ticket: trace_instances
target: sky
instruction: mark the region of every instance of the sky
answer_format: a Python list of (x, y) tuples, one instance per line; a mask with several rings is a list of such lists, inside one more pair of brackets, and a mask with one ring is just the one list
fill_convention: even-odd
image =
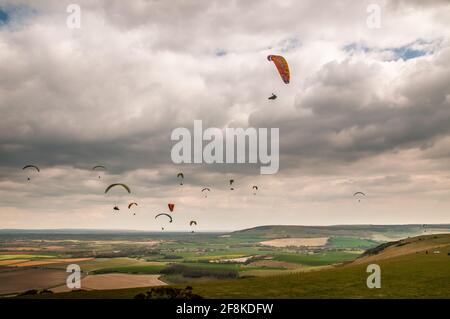
[[(450, 223), (450, 5), (448, 1), (372, 1), (217, 0), (183, 1), (179, 0), (15, 1), (0, 1), (0, 228), (89, 228), (93, 229), (188, 230), (190, 220), (197, 220), (197, 231), (241, 229), (263, 225), (294, 225)], [(271, 175), (260, 175), (259, 164), (174, 164), (171, 158), (172, 130), (183, 127), (192, 130), (194, 120), (203, 120), (203, 128), (279, 128), (279, 172)], [(291, 73), (290, 84), (283, 84), (273, 64), (266, 59), (269, 54), (282, 55), (288, 61)], [(69, 28), (67, 22), (73, 12), (66, 9), (75, 2), (80, 7), (80, 28)], [(168, 211), (167, 203), (175, 203), (174, 223), (153, 216)], [(130, 185), (131, 195), (116, 187), (105, 195), (106, 185), (119, 182)], [(373, 3), (379, 10), (379, 25), (373, 26)], [(94, 165), (105, 165), (108, 171), (102, 173), (91, 171)], [(27, 163), (39, 166), (40, 172), (22, 169)], [(180, 186), (176, 176), (179, 171), (185, 173), (184, 185)], [(352, 195), (359, 190), (367, 195), (359, 201)], [(235, 191), (229, 191), (229, 179), (235, 179)], [(126, 206), (131, 202), (138, 202), (132, 213)], [(204, 186), (211, 190), (206, 199), (201, 192)], [(273, 101), (267, 99), (273, 92), (279, 97)], [(253, 184), (260, 188), (255, 196), (252, 191)]]

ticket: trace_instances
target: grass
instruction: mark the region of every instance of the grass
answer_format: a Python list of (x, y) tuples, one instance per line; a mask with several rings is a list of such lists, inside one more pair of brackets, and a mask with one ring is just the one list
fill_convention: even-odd
[(344, 248), (348, 249), (355, 248), (370, 248), (379, 245), (379, 242), (367, 239), (348, 237), (331, 237), (329, 240), (328, 244), (336, 248)]
[(350, 261), (356, 258), (357, 254), (350, 252), (323, 252), (325, 253), (307, 254), (296, 254), (292, 253), (280, 254), (275, 255), (274, 260), (279, 261), (300, 264), (310, 266), (320, 266)]
[(192, 263), (186, 262), (188, 263), (182, 263), (182, 265), (186, 265), (186, 266), (198, 269), (211, 269), (234, 270), (239, 271), (262, 270), (281, 270), (284, 268), (278, 267), (255, 266), (251, 266), (240, 263), (220, 263), (222, 264), (216, 263)]
[(162, 264), (160, 265), (140, 265), (124, 266), (120, 267), (104, 268), (97, 270), (94, 271), (95, 274), (118, 273), (141, 274), (159, 274), (162, 270), (166, 268), (166, 266)]
[(227, 297), (240, 298), (309, 298), (313, 297), (326, 298), (450, 298), (450, 258), (447, 254), (450, 246), (447, 246), (444, 253), (433, 255), (421, 253), (407, 255), (379, 262), (382, 274), (382, 289), (368, 289), (366, 285), (367, 275), (366, 270), (367, 264), (349, 266), (313, 272), (288, 275), (283, 275), (267, 278), (253, 278), (246, 280), (223, 282), (216, 286), (205, 284), (194, 286), (195, 293), (211, 298)]

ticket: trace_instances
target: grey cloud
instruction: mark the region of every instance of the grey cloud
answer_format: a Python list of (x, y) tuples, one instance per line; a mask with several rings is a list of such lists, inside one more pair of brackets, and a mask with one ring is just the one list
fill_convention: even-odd
[[(132, 1), (82, 1), (82, 29), (70, 30), (65, 27), (67, 1), (20, 1), (37, 12), (16, 29), (0, 28), (0, 191), (3, 197), (2, 207), (21, 210), (25, 216), (35, 210), (72, 210), (93, 217), (110, 204), (90, 169), (97, 164), (109, 166), (104, 182), (121, 180), (132, 184), (137, 198), (148, 203), (150, 210), (171, 198), (179, 199), (190, 211), (203, 211), (199, 187), (211, 185), (217, 193), (216, 214), (208, 226), (217, 228), (237, 227), (223, 217), (242, 207), (250, 213), (241, 217), (245, 225), (254, 223), (255, 216), (263, 216), (269, 223), (274, 202), (292, 219), (299, 207), (323, 216), (315, 205), (343, 200), (359, 186), (379, 195), (404, 196), (408, 191), (430, 195), (429, 188), (441, 192), (446, 184), (438, 178), (449, 164), (450, 106), (450, 68), (449, 31), (434, 15), (447, 15), (440, 3), (429, 4), (389, 2), (384, 22), (389, 30), (373, 31), (365, 26), (367, 3), (363, 2), (234, 1)], [(280, 174), (264, 177), (259, 176), (259, 165), (174, 165), (170, 159), (170, 132), (177, 127), (192, 128), (193, 119), (202, 119), (205, 127), (280, 127)], [(343, 49), (347, 43), (364, 43), (371, 48), (399, 48), (418, 39), (430, 43), (442, 39), (427, 55), (403, 61), (365, 52), (352, 53)], [(292, 82), (285, 86), (266, 56), (271, 53), (285, 53), (291, 67)], [(227, 192), (227, 181), (234, 178), (242, 195), (253, 182), (261, 185), (261, 202), (250, 202), (246, 196), (233, 198)], [(21, 167), (30, 162), (42, 165), (44, 174), (35, 183), (47, 186), (42, 189), (26, 182)], [(414, 23), (424, 27), (412, 35), (410, 26), (417, 8), (429, 13)], [(176, 173), (180, 170), (186, 173), (186, 185), (183, 195), (177, 186)], [(266, 99), (274, 91), (279, 97), (273, 104)], [(426, 177), (418, 185), (418, 172)], [(411, 9), (404, 15), (403, 8)]]

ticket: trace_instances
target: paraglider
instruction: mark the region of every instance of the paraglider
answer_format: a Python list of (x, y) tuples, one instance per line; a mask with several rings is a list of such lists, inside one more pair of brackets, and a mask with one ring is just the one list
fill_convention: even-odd
[(175, 204), (170, 203), (169, 202), (168, 207), (171, 213), (172, 212), (173, 212), (175, 205)]
[(230, 190), (234, 190), (234, 187), (233, 189), (232, 185), (234, 182), (233, 178), (232, 180), (231, 178), (229, 181)]
[(277, 98), (277, 94), (276, 96), (273, 92), (272, 95), (267, 99), (271, 100), (275, 100)]
[[(354, 197), (359, 196), (364, 196), (365, 197), (366, 196), (365, 193), (361, 192), (355, 192), (353, 195)], [(360, 200), (362, 199), (358, 198), (358, 202), (360, 202)]]
[(271, 55), (267, 56), (268, 61), (273, 61), (284, 83), (287, 84), (290, 82), (290, 73), (288, 64), (284, 57), (277, 55)]
[(256, 196), (256, 192), (258, 191), (258, 186), (254, 185), (252, 188), (254, 196), (255, 194)]
[(203, 195), (204, 193), (205, 197), (206, 199), (207, 197), (207, 193), (210, 192), (210, 188), (203, 188), (201, 191)]
[[(131, 202), (128, 206), (128, 210), (129, 208), (130, 210), (133, 205), (137, 206), (139, 205), (135, 202)], [(136, 215), (136, 213), (133, 213), (133, 215)]]
[[(193, 220), (191, 220), (189, 224), (192, 228), (193, 225), (197, 226), (197, 222)], [(194, 233), (194, 230), (190, 231), (193, 233)]]
[[(40, 170), (37, 166), (33, 165), (27, 165), (23, 167), (23, 170), (32, 169), (38, 172), (40, 172)], [(27, 179), (29, 181), (32, 179), (28, 176)]]
[(128, 193), (131, 193), (131, 191), (129, 187), (125, 184), (121, 183), (116, 183), (109, 185), (105, 190), (105, 194), (108, 193), (109, 190), (114, 187), (119, 186), (123, 187)]
[(128, 205), (128, 209), (130, 209), (133, 205), (137, 206), (139, 205), (135, 202), (133, 202)]
[[(109, 185), (105, 190), (105, 194), (109, 192), (108, 191), (114, 187), (115, 187), (119, 186), (124, 188), (128, 193), (131, 193), (131, 191), (129, 187), (125, 184), (121, 183), (116, 183)], [(114, 208), (114, 210), (121, 210), (118, 207), (117, 203)]]
[[(101, 170), (105, 171), (106, 169), (106, 167), (102, 165), (98, 165), (96, 166), (95, 166), (91, 169), (94, 170)], [(99, 174), (98, 178), (100, 179), (101, 177)]]
[(184, 174), (180, 172), (180, 173), (177, 174), (177, 178), (181, 179), (180, 180), (180, 185), (183, 185), (184, 175)]
[(155, 217), (156, 220), (159, 216), (167, 216), (169, 218), (169, 222), (172, 223), (173, 219), (172, 218), (169, 214), (165, 213), (159, 213), (161, 214), (157, 214)]

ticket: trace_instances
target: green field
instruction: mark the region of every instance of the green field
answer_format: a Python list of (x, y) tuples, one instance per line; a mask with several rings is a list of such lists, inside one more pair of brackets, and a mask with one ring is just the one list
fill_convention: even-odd
[(328, 242), (329, 245), (336, 248), (343, 248), (347, 249), (356, 248), (364, 249), (376, 246), (380, 243), (379, 242), (367, 239), (358, 238), (350, 237), (331, 237)]
[(142, 274), (159, 274), (162, 270), (166, 268), (166, 266), (164, 265), (133, 265), (129, 266), (125, 266), (99, 269), (94, 271), (95, 274), (116, 273)]
[(310, 266), (320, 266), (344, 262), (349, 261), (355, 259), (358, 255), (358, 253), (352, 252), (335, 252), (331, 251), (329, 252), (310, 254), (278, 254), (274, 256), (274, 260), (305, 265)]

